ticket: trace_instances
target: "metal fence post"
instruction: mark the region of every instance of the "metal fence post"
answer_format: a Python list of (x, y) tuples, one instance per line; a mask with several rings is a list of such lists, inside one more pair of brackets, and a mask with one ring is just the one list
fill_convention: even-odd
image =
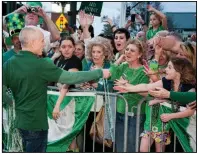
[(137, 112), (136, 127), (136, 152), (140, 151), (139, 150), (139, 135), (140, 129), (139, 131), (140, 127), (140, 118), (141, 106), (142, 104), (145, 100), (145, 98), (142, 98), (139, 102), (137, 108)]

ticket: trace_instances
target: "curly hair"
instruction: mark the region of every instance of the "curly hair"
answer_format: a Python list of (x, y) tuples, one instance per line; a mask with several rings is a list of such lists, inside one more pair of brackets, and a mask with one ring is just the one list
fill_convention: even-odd
[(132, 44), (136, 46), (139, 50), (139, 54), (140, 52), (142, 54), (140, 58), (139, 57), (139, 61), (142, 65), (143, 64), (143, 60), (145, 56), (144, 53), (145, 55), (144, 48), (144, 47), (141, 41), (137, 39), (131, 39), (133, 40), (129, 39), (125, 47), (125, 49), (126, 49), (128, 45)]
[(192, 65), (190, 61), (184, 58), (173, 57), (169, 60), (171, 61), (173, 65), (175, 70), (181, 74), (181, 83), (187, 83), (185, 84), (194, 83), (192, 82), (196, 81), (195, 76), (195, 70)]
[(98, 36), (90, 40), (86, 48), (86, 57), (87, 59), (92, 61), (92, 52), (93, 46), (98, 46), (102, 48), (104, 53), (105, 59), (105, 60), (110, 61), (112, 61), (114, 58), (113, 49), (111, 43), (108, 39)]

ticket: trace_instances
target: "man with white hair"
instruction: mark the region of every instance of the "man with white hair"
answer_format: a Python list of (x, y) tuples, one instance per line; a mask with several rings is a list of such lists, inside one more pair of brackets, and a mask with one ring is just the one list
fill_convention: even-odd
[(19, 129), (23, 142), (24, 152), (45, 152), (47, 145), (48, 124), (47, 117), (47, 86), (48, 82), (57, 82), (67, 84), (69, 85), (84, 82), (101, 78), (101, 77), (108, 78), (110, 74), (108, 70), (102, 70), (100, 69), (92, 71), (86, 72), (68, 72), (61, 69), (54, 65), (52, 61), (48, 58), (39, 58), (42, 52), (44, 45), (44, 37), (42, 33), (39, 28), (31, 26), (33, 27), (26, 27), (21, 30), (19, 37), (21, 43), (22, 49), (19, 53), (15, 55), (8, 61), (4, 64), (3, 69), (3, 92), (8, 88), (12, 89), (13, 96), (15, 100), (15, 110), (16, 114), (15, 123), (15, 127)]

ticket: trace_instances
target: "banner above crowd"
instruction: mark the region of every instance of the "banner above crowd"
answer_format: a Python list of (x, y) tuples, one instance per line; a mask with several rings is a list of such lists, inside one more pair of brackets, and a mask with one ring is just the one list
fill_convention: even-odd
[(79, 10), (83, 10), (86, 12), (84, 13), (92, 14), (96, 16), (100, 16), (103, 4), (103, 2), (82, 2)]

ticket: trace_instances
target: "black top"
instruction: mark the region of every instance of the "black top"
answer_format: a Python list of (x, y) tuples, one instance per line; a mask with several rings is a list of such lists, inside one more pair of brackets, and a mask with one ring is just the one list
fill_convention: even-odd
[[(171, 80), (167, 80), (164, 76), (162, 79), (163, 87), (164, 88), (169, 91), (173, 91), (172, 86), (172, 81)], [(189, 84), (181, 84), (181, 87), (180, 92), (186, 92), (193, 88), (195, 88), (195, 85)]]
[(56, 66), (63, 69), (67, 71), (70, 69), (75, 68), (79, 70), (80, 71), (82, 71), (82, 63), (80, 59), (74, 55), (69, 59), (64, 59), (64, 57), (62, 56), (56, 59), (55, 60), (54, 62)]

